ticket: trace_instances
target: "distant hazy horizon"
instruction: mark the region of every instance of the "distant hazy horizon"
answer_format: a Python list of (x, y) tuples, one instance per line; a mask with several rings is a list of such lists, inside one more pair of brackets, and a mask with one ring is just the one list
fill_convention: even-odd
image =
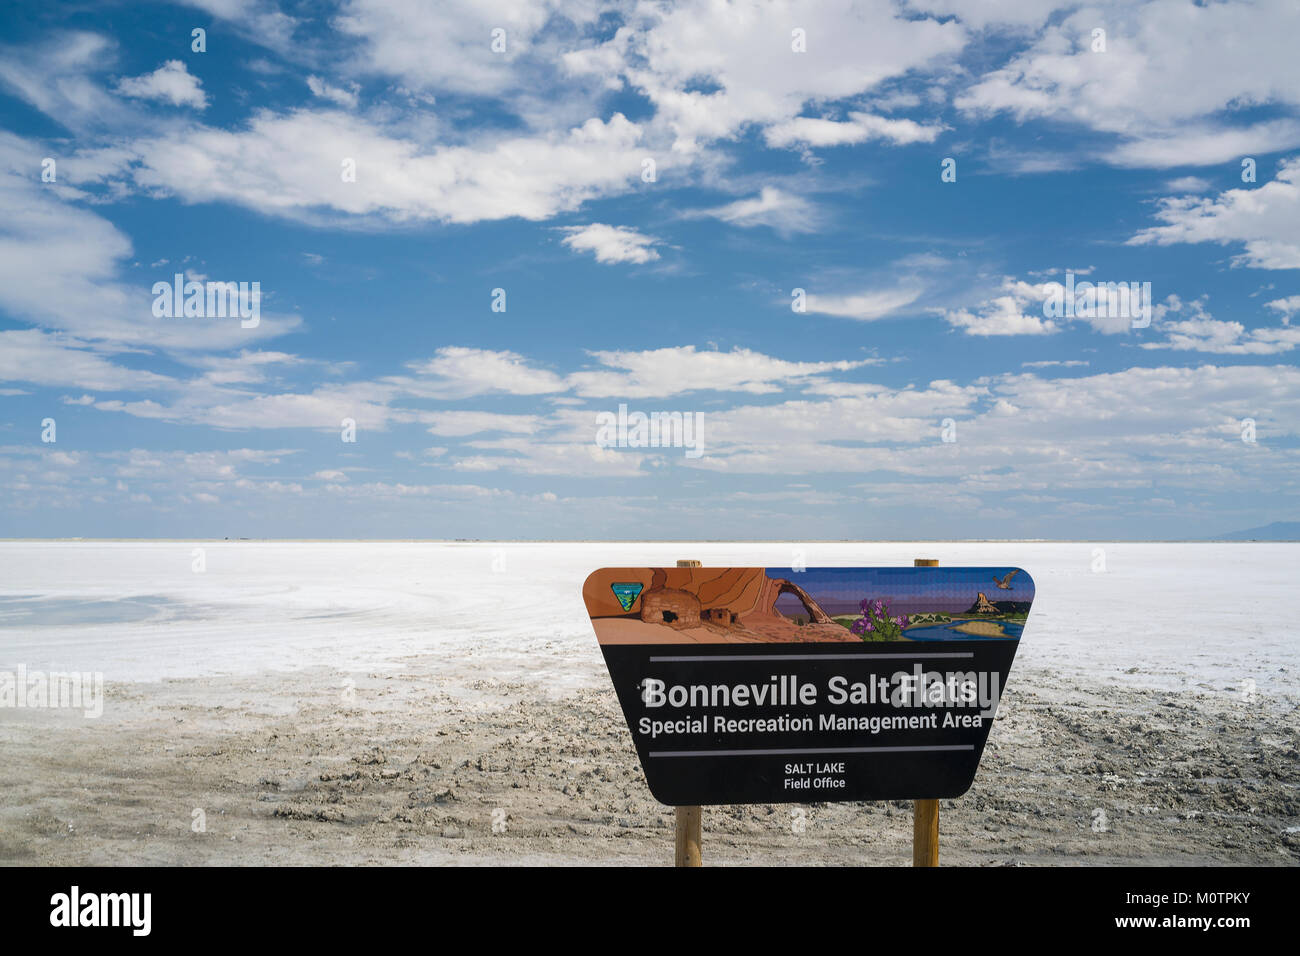
[[(1300, 543), (1300, 534), (1287, 537), (1255, 537), (1245, 538), (1224, 536), (1196, 538), (1096, 538), (1073, 537), (1051, 538), (984, 538), (980, 537), (926, 538), (800, 538), (782, 539), (770, 537), (756, 538), (674, 538), (618, 537), (584, 538), (563, 537), (547, 538), (487, 538), (391, 537), (308, 537), (302, 536), (230, 537), (178, 536), (0, 536), (0, 541), (62, 541), (221, 542), (335, 542), (362, 543), (366, 542), (456, 543), (545, 543), (568, 544), (637, 543), (664, 544), (700, 542), (725, 544), (730, 543), (763, 544), (778, 542), (795, 545), (824, 543), (830, 544), (877, 543), (885, 544), (926, 543), (942, 544), (947, 543), (1204, 543)], [(1229, 533), (1235, 535), (1248, 532)]]

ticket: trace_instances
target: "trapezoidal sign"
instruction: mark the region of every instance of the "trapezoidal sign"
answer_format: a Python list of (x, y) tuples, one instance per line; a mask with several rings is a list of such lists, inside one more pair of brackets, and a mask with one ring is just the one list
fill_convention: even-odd
[(1011, 567), (897, 568), (810, 568), (801, 572), (760, 568), (604, 568), (591, 573), (583, 587), (584, 599), (653, 796), (668, 805), (952, 798), (971, 787), (1033, 598), (1035, 586), (1028, 572)]

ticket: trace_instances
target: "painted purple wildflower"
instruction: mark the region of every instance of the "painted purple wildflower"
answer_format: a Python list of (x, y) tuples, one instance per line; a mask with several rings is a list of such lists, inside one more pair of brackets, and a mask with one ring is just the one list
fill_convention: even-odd
[(909, 626), (910, 620), (907, 615), (892, 616), (888, 601), (880, 599), (863, 599), (859, 605), (862, 615), (850, 625), (851, 632), (860, 636), (863, 640), (882, 641), (895, 641), (904, 639), (902, 633), (903, 629)]

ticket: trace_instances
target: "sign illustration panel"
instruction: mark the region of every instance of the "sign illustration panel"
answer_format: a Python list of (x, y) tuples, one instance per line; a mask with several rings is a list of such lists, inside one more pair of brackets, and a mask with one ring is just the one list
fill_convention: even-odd
[(652, 793), (668, 805), (944, 798), (959, 796), (971, 786), (1033, 598), (1035, 585), (1026, 571), (1007, 567), (810, 568), (796, 574), (784, 568), (604, 568), (591, 573), (583, 586), (584, 599)]

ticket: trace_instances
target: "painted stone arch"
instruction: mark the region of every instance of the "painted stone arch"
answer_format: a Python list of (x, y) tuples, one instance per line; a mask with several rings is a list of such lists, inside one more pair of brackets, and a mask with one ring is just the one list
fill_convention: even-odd
[(810, 622), (820, 624), (830, 624), (834, 623), (820, 606), (805, 590), (795, 583), (785, 579), (780, 579), (775, 582), (777, 586), (773, 601), (773, 609), (781, 594), (788, 593), (793, 594), (800, 602), (808, 613)]

